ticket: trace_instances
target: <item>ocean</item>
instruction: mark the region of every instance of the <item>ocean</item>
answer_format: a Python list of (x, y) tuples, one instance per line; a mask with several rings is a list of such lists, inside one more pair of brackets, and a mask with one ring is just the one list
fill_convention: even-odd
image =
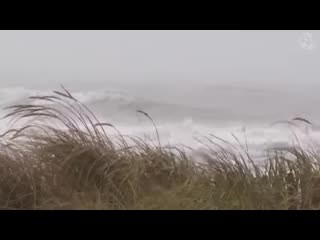
[[(265, 150), (274, 147), (285, 147), (295, 142), (295, 134), (299, 139), (299, 143), (304, 145), (315, 144), (320, 138), (320, 131), (317, 123), (320, 123), (320, 112), (318, 108), (320, 97), (317, 93), (318, 85), (306, 84), (297, 85), (281, 84), (259, 84), (250, 82), (201, 84), (193, 83), (178, 85), (157, 82), (157, 84), (137, 83), (131, 85), (101, 84), (97, 88), (93, 84), (88, 87), (67, 85), (68, 90), (80, 101), (88, 106), (98, 117), (103, 122), (111, 123), (124, 135), (137, 136), (157, 142), (156, 131), (150, 120), (136, 111), (142, 110), (151, 116), (157, 127), (162, 145), (188, 146), (198, 150), (204, 147), (203, 143), (209, 138), (219, 142), (218, 138), (224, 139), (232, 144), (239, 145), (238, 140), (242, 145), (247, 145), (250, 153), (256, 157), (263, 156)], [(54, 90), (60, 90), (59, 85), (54, 88), (9, 87), (0, 89), (0, 99), (1, 115), (8, 113), (2, 108), (15, 104), (31, 102), (28, 97), (34, 95), (48, 95)], [(280, 122), (290, 120), (296, 117), (303, 117), (311, 122), (312, 126), (303, 122), (296, 122), (297, 126), (293, 127)], [(7, 130), (8, 126), (6, 120), (1, 120), (0, 125), (2, 132)], [(108, 129), (109, 134), (115, 134), (114, 130)]]

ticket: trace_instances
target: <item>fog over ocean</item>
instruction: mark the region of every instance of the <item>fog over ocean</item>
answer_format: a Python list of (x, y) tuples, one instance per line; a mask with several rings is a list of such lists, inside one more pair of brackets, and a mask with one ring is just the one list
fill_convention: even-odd
[[(320, 140), (320, 93), (320, 72), (319, 63), (320, 57), (317, 45), (320, 35), (320, 31), (0, 31), (0, 105), (1, 109), (12, 104), (25, 103), (28, 96), (48, 93), (53, 90), (59, 90), (61, 83), (79, 100), (88, 105), (102, 120), (113, 124), (124, 134), (155, 137), (155, 131), (150, 121), (135, 110), (144, 110), (155, 120), (163, 144), (184, 144), (196, 148), (200, 146), (195, 138), (212, 134), (233, 142), (232, 132), (242, 140), (246, 137), (250, 148), (254, 153), (269, 146), (290, 144), (294, 139), (290, 129), (286, 124), (271, 125), (276, 121), (289, 120), (295, 117), (303, 117), (312, 122), (313, 127), (301, 122), (294, 131), (303, 142), (316, 141)], [(3, 120), (0, 124), (1, 132), (8, 128)], [(2, 109), (1, 116), (5, 113)]]

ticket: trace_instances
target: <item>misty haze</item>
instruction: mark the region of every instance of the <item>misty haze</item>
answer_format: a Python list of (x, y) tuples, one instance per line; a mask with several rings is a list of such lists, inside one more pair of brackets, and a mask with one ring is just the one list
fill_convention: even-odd
[[(180, 146), (197, 161), (202, 161), (200, 152), (205, 149), (200, 139), (213, 135), (225, 140), (232, 144), (238, 144), (238, 139), (243, 142), (257, 161), (265, 157), (265, 150), (275, 147), (290, 147), (297, 137), (301, 140), (300, 144), (308, 146), (320, 140), (320, 111), (318, 107), (320, 83), (320, 55), (318, 47), (320, 36), (320, 31), (216, 31), (0, 31), (0, 112), (3, 117), (9, 112), (3, 108), (18, 104), (36, 104), (29, 96), (50, 95), (54, 90), (62, 92), (61, 85), (78, 100), (92, 110), (101, 121), (113, 125), (125, 136), (140, 137), (157, 145), (160, 137), (162, 146)], [(3, 120), (0, 124), (1, 135), (12, 126)], [(115, 137), (118, 132), (105, 128), (109, 135)], [(155, 126), (145, 115), (137, 112), (140, 109), (153, 119)], [(277, 124), (278, 121), (292, 123), (294, 127), (289, 124)]]
[(319, 53), (316, 47), (319, 31), (96, 31), (0, 31), (0, 64), (1, 90), (0, 105), (3, 107), (20, 100), (38, 90), (51, 90), (59, 88), (61, 83), (71, 92), (79, 94), (80, 100), (87, 104), (99, 115), (125, 132), (144, 132), (153, 126), (136, 114), (136, 110), (142, 110), (150, 114), (159, 127), (161, 135), (165, 142), (193, 144), (194, 135), (198, 134), (216, 133), (222, 137), (229, 137), (231, 132), (236, 132), (246, 126), (248, 138), (256, 142), (263, 141), (284, 141), (286, 132), (277, 132), (277, 137), (268, 135), (269, 125), (276, 121), (290, 119), (294, 117), (305, 117), (316, 124), (319, 118), (318, 103), (320, 99), (318, 92), (320, 71), (318, 67)]

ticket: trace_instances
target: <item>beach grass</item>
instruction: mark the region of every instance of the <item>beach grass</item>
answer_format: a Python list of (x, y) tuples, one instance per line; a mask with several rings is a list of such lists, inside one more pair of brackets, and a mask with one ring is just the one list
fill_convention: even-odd
[[(286, 149), (271, 150), (264, 162), (259, 162), (252, 158), (245, 145), (234, 146), (212, 135), (202, 144), (208, 151), (202, 155), (203, 162), (197, 162), (181, 148), (163, 146), (153, 119), (142, 110), (138, 111), (151, 120), (157, 134), (157, 141), (151, 143), (137, 137), (123, 136), (113, 124), (99, 121), (90, 109), (73, 97), (69, 91), (62, 87), (62, 91), (53, 91), (51, 95), (30, 97), (34, 102), (30, 104), (20, 104), (7, 107), (8, 114), (3, 119), (10, 119), (13, 124), (7, 132), (2, 133), (0, 140), (0, 209), (22, 210), (27, 209), (91, 209), (122, 210), (137, 209), (141, 210), (182, 209), (196, 210), (251, 209), (269, 210), (276, 209), (282, 210), (295, 209), (320, 209), (320, 156), (316, 149), (311, 150), (303, 149), (297, 145)], [(119, 133), (114, 137), (109, 136), (110, 129)]]

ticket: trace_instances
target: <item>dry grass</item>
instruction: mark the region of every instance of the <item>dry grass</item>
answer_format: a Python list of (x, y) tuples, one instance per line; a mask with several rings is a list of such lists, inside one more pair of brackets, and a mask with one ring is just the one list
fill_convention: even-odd
[[(231, 150), (226, 148), (227, 143), (212, 135), (203, 144), (210, 151), (206, 154), (204, 163), (198, 165), (180, 149), (162, 147), (158, 134), (158, 143), (153, 145), (138, 138), (126, 138), (112, 124), (100, 122), (88, 108), (73, 97), (64, 87), (62, 91), (54, 91), (51, 96), (35, 96), (30, 98), (38, 101), (38, 104), (22, 104), (8, 107), (9, 112), (4, 118), (11, 118), (14, 123), (23, 121), (22, 127), (11, 129), (3, 134), (0, 139), (0, 209), (316, 209), (320, 208), (320, 157), (316, 151), (310, 152), (297, 147), (290, 149), (278, 150), (268, 157), (263, 166), (257, 166), (255, 160), (251, 158), (245, 146), (241, 146), (240, 150), (232, 146)], [(107, 128), (112, 128), (119, 133), (116, 139), (110, 137), (107, 133)], [(285, 153), (289, 153), (295, 158), (291, 161), (285, 157)], [(145, 112), (139, 111), (151, 120), (157, 130), (152, 118)]]

